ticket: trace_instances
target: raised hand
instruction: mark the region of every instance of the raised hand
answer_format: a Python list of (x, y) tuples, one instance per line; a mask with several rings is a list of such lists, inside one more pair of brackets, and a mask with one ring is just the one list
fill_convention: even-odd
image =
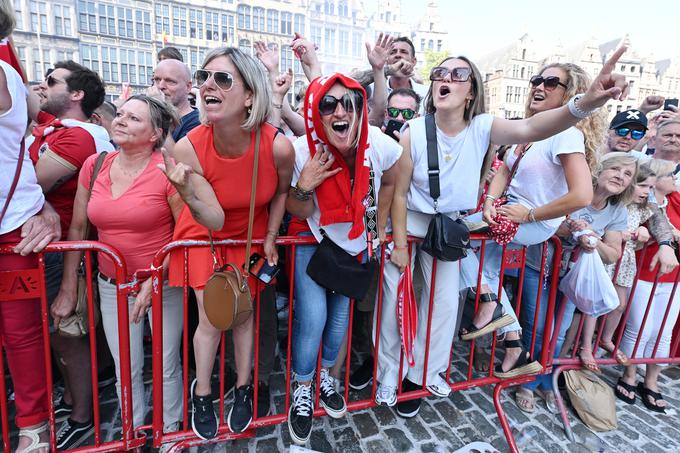
[(322, 145), (318, 145), (316, 154), (306, 162), (303, 168), (298, 181), (298, 185), (302, 190), (311, 191), (315, 189), (328, 178), (333, 176), (341, 171), (341, 166), (331, 170), (334, 159), (333, 154), (325, 149)]
[(288, 70), (280, 75), (272, 81), (272, 89), (274, 96), (282, 99), (289, 90), (292, 83), (293, 73), (292, 68), (288, 68)]
[(625, 100), (628, 94), (628, 83), (623, 75), (613, 73), (616, 64), (627, 48), (623, 46), (617, 49), (611, 57), (606, 61), (601, 70), (584, 95), (578, 102), (580, 109), (586, 111), (592, 111), (604, 105), (608, 100), (612, 99)]
[(311, 81), (322, 75), (320, 65), (316, 53), (316, 46), (310, 41), (304, 38), (303, 36), (296, 32), (290, 45), (297, 58), (299, 59), (303, 67), (306, 76)]
[(414, 66), (406, 60), (400, 60), (392, 65), (392, 70), (394, 75), (405, 77), (410, 77), (413, 73)]
[(651, 95), (646, 97), (640, 106), (639, 110), (646, 114), (652, 111), (662, 108), (664, 103), (664, 96)]
[(190, 176), (193, 172), (193, 169), (189, 166), (181, 162), (176, 164), (170, 156), (165, 148), (161, 148), (164, 164), (157, 164), (157, 166), (166, 176), (170, 182), (177, 190), (182, 198), (186, 201), (194, 196), (194, 191)]
[(256, 41), (254, 44), (254, 49), (257, 57), (263, 64), (267, 70), (271, 74), (277, 74), (279, 71), (279, 58), (278, 45), (273, 45), (271, 49), (262, 41)]
[(370, 43), (366, 43), (367, 54), (369, 62), (374, 69), (381, 70), (383, 69), (388, 59), (390, 48), (393, 42), (394, 38), (386, 34), (380, 33), (375, 45), (372, 49)]

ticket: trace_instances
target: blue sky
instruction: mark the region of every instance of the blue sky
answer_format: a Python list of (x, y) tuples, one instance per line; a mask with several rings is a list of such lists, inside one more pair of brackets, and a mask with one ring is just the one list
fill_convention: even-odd
[[(591, 0), (530, 1), (526, 0), (478, 0), (461, 2), (456, 0), (435, 0), (439, 5), (444, 24), (449, 24), (450, 46), (453, 53), (462, 53), (476, 58), (508, 44), (525, 33), (529, 33), (537, 44), (543, 43), (547, 52), (560, 40), (568, 47), (591, 36), (597, 37), (598, 42), (606, 42), (620, 37), (628, 33), (634, 48), (644, 55), (652, 52), (657, 60), (680, 55), (680, 0), (648, 0), (644, 1), (618, 0), (613, 1)], [(407, 18), (421, 16), (429, 0), (402, 0), (402, 15)]]

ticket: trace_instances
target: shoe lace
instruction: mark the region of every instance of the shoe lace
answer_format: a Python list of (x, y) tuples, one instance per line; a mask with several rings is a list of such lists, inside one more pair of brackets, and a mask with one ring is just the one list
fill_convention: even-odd
[(320, 389), (324, 394), (325, 396), (329, 396), (336, 392), (335, 387), (335, 379), (326, 372), (322, 371), (321, 375), (320, 384)]
[(376, 398), (384, 401), (387, 400), (392, 399), (392, 394), (393, 396), (396, 392), (396, 387), (392, 386), (384, 385), (380, 385), (377, 390), (376, 393)]
[(70, 421), (67, 419), (58, 431), (56, 435), (56, 439), (57, 443), (59, 443), (69, 431), (71, 427)]
[(299, 415), (304, 416), (309, 416), (312, 412), (313, 407), (312, 403), (311, 386), (303, 385), (298, 385), (294, 392), (293, 397), (294, 404), (295, 408), (295, 412)]

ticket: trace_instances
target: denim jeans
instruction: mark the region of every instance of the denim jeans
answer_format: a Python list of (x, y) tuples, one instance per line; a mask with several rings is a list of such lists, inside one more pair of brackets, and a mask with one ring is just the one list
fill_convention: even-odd
[[(536, 333), (536, 339), (533, 356), (538, 360), (542, 350), (541, 346), (545, 332), (545, 326), (550, 288), (548, 282), (549, 278), (544, 281), (540, 281), (540, 272), (526, 266), (523, 281), (522, 299), (521, 322), (523, 330), (522, 341), (526, 350), (530, 351), (535, 319), (537, 324)], [(566, 332), (572, 322), (575, 306), (571, 301), (567, 300), (565, 309), (556, 344), (555, 357), (559, 356), (560, 351), (565, 338)], [(552, 390), (552, 374), (539, 375), (535, 381), (522, 385), (528, 389), (533, 390), (539, 387), (545, 390)], [(558, 290), (554, 316), (557, 316), (563, 297)], [(540, 306), (537, 316), (537, 295), (540, 290)]]
[(316, 245), (296, 246), (295, 253), (294, 293), (295, 297), (293, 308), (292, 357), (292, 367), (294, 379), (299, 382), (309, 381), (313, 378), (316, 366), (319, 347), (322, 343), (322, 357), (321, 366), (328, 369), (334, 365), (348, 325), (349, 313), (349, 298), (343, 295), (335, 293), (320, 286), (308, 276), (306, 270), (312, 256), (317, 249)]

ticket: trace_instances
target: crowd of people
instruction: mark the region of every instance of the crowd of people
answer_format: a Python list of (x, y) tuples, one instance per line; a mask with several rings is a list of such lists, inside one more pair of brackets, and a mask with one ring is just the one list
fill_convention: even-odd
[[(612, 72), (625, 47), (614, 52), (594, 79), (574, 63), (552, 63), (531, 76), (524, 119), (504, 119), (486, 113), (483, 77), (472, 60), (464, 56), (448, 57), (431, 69), (427, 86), (415, 75), (416, 52), (409, 38), (380, 35), (374, 45), (367, 44), (368, 71), (322, 74), (314, 44), (296, 32), (290, 44), (310, 84), (288, 102), (293, 73), (280, 71), (277, 47), (256, 42), (253, 56), (233, 47), (213, 49), (193, 76), (175, 48), (162, 48), (147, 92), (109, 102), (100, 76), (74, 61), (57, 61), (41, 83), (29, 87), (16, 60), (0, 61), (0, 163), (6, 176), (0, 182), (0, 244), (13, 244), (15, 254), (0, 256), (0, 270), (35, 269), (39, 253), (53, 240), (76, 241), (94, 238), (119, 250), (127, 266), (126, 282), (117, 281), (116, 266), (107, 255), (99, 255), (95, 275), (101, 314), (100, 369), (111, 367), (121, 382), (117, 289), (151, 264), (158, 250), (176, 240), (262, 239), (262, 245), (189, 249), (172, 251), (163, 264), (163, 431), (178, 431), (183, 413), (181, 348), (182, 328), (187, 323), (193, 340), (190, 427), (202, 440), (216, 437), (220, 423), (214, 404), (216, 353), (222, 331), (212, 324), (206, 309), (206, 286), (217, 264), (236, 263), (254, 297), (261, 299), (259, 375), (253, 377), (254, 316), (231, 329), (233, 402), (226, 417), (229, 430), (238, 434), (271, 409), (268, 378), (274, 360), (276, 336), (275, 285), (288, 280), (294, 287), (292, 306), (290, 438), (305, 445), (312, 431), (316, 385), (320, 404), (330, 417), (342, 418), (348, 410), (339, 379), (345, 361), (351, 298), (356, 300), (356, 327), (351, 348), (368, 359), (351, 370), (350, 387), (360, 389), (377, 379), (376, 404), (395, 407), (401, 417), (417, 415), (420, 399), (399, 400), (399, 392), (426, 388), (432, 395), (446, 397), (452, 389), (446, 378), (452, 344), (497, 335), (505, 355), (491, 373), (501, 379), (537, 373), (545, 328), (554, 246), (544, 256), (543, 243), (556, 234), (563, 246), (561, 277), (582, 254), (596, 253), (614, 280), (619, 303), (610, 313), (597, 345), (593, 345), (597, 316), (580, 311), (567, 298), (555, 355), (577, 354), (586, 370), (599, 371), (594, 355), (600, 347), (626, 367), (614, 391), (621, 400), (633, 402), (638, 392), (648, 409), (663, 413), (666, 405), (656, 380), (662, 367), (648, 364), (644, 381), (638, 384), (630, 357), (668, 356), (680, 305), (677, 246), (680, 235), (680, 111), (651, 95), (638, 108), (617, 113), (607, 126), (605, 102), (629, 96), (625, 78)], [(65, 388), (55, 404), (57, 450), (79, 447), (94, 429), (88, 336), (64, 337), (59, 328), (75, 311), (82, 252), (44, 254), (51, 349)], [(0, 303), (3, 341), (14, 386), (19, 453), (48, 451), (48, 408), (44, 357), (40, 299), (26, 299)], [(144, 425), (144, 323), (151, 315), (152, 279), (146, 279), (128, 299), (133, 426)], [(492, 238), (460, 260), (446, 260), (409, 238), (425, 238), (441, 216)], [(409, 267), (417, 282), (418, 313), (410, 365), (400, 366), (402, 340), (396, 311), (401, 278)], [(519, 317), (499, 279), (503, 249), (527, 248)], [(533, 412), (537, 394), (554, 407), (555, 396), (550, 375), (542, 375), (517, 389), (515, 400), (522, 411)], [(273, 268), (293, 269), (268, 282), (248, 272), (250, 252)], [(14, 23), (11, 2), (0, 1), (0, 39), (10, 38)], [(479, 308), (468, 324), (461, 322), (465, 292), (478, 290)], [(281, 233), (310, 239), (287, 256), (275, 243)], [(619, 350), (614, 338), (627, 304), (631, 305)], [(183, 282), (191, 288), (189, 319), (184, 321)], [(639, 279), (634, 297), (628, 298), (637, 272)], [(387, 251), (380, 276), (380, 245)]]

